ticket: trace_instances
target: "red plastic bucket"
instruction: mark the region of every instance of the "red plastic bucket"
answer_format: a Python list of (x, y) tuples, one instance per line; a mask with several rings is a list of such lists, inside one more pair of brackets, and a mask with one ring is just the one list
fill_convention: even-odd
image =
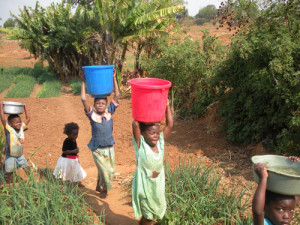
[(131, 92), (132, 112), (132, 116), (136, 121), (153, 123), (151, 122), (159, 122), (163, 120), (165, 116), (166, 105), (168, 97), (168, 91), (171, 86), (171, 82), (166, 80), (155, 78), (136, 78), (130, 80), (129, 83), (131, 86)]

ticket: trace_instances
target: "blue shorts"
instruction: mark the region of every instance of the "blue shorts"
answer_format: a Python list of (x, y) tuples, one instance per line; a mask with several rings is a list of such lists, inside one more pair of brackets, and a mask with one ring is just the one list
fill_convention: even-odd
[(21, 157), (6, 156), (5, 163), (5, 171), (8, 172), (12, 172), (16, 169), (25, 168), (28, 166), (27, 160), (25, 159), (24, 155), (19, 156)]

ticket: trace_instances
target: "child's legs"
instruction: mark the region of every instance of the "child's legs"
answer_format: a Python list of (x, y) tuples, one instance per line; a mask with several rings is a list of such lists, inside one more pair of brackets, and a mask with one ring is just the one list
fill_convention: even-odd
[(5, 172), (8, 173), (13, 173), (13, 170), (14, 172), (17, 168), (17, 162), (16, 157), (6, 156), (5, 163)]
[(115, 148), (111, 147), (110, 148), (98, 149), (92, 152), (93, 158), (98, 170), (98, 178), (97, 187), (103, 187), (103, 189), (111, 190), (112, 188), (112, 183), (114, 176), (115, 168), (115, 164), (114, 149)]

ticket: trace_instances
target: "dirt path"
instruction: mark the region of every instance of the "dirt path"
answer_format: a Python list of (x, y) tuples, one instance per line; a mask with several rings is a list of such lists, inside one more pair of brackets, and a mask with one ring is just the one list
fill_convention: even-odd
[[(35, 95), (41, 87), (37, 85), (33, 93), (29, 98), (21, 99), (5, 99), (7, 101), (20, 101), (27, 104), (31, 115), (31, 121), (29, 125), (29, 129), (26, 133), (25, 146), (25, 156), (27, 159), (37, 147), (42, 146), (41, 148), (31, 160), (41, 169), (47, 167), (54, 168), (58, 159), (61, 154), (61, 149), (63, 141), (66, 137), (63, 133), (64, 124), (70, 122), (77, 122), (80, 128), (77, 142), (80, 150), (79, 157), (80, 162), (87, 173), (87, 176), (83, 183), (85, 187), (81, 189), (86, 192), (86, 199), (92, 207), (95, 213), (99, 215), (103, 212), (106, 214), (106, 224), (111, 225), (133, 225), (139, 223), (134, 218), (132, 208), (128, 199), (123, 199), (122, 182), (133, 175), (135, 168), (135, 156), (131, 141), (132, 136), (131, 125), (132, 120), (131, 113), (130, 93), (121, 97), (119, 107), (113, 116), (114, 122), (114, 129), (113, 134), (116, 142), (115, 146), (116, 162), (116, 172), (120, 174), (114, 182), (114, 189), (111, 191), (106, 199), (100, 199), (99, 194), (95, 191), (97, 170), (90, 152), (86, 146), (89, 141), (91, 136), (91, 130), (89, 122), (83, 111), (83, 107), (79, 96), (75, 96), (67, 91), (59, 97), (53, 98), (36, 98)], [(175, 165), (180, 157), (187, 155), (206, 164), (212, 163), (221, 167), (220, 173), (223, 175), (223, 183), (231, 185), (238, 182), (241, 188), (252, 183), (252, 176), (250, 158), (250, 152), (251, 148), (238, 148), (231, 145), (226, 141), (220, 133), (216, 131), (217, 119), (215, 124), (210, 123), (214, 118), (213, 113), (196, 121), (176, 121), (172, 133), (166, 143), (166, 156), (171, 165)], [(17, 42), (10, 42), (12, 46), (7, 46), (0, 51), (0, 61), (0, 66), (12, 66), (7, 62), (3, 64), (1, 58), (10, 57), (2, 51), (11, 51), (12, 57), (16, 60), (24, 60), (24, 52), (14, 51), (13, 49)], [(0, 101), (4, 100), (5, 93), (0, 93)], [(92, 104), (92, 98), (88, 97), (89, 104)], [(25, 66), (17, 64), (13, 66)]]

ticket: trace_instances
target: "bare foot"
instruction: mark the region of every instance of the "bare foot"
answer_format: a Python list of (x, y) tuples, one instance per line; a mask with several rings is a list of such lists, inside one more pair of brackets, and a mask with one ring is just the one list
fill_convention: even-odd
[(100, 193), (100, 198), (104, 198), (103, 199), (107, 197), (107, 188), (103, 188), (103, 189)]
[(100, 186), (96, 186), (96, 191), (100, 192), (101, 194), (103, 190), (102, 190)]

